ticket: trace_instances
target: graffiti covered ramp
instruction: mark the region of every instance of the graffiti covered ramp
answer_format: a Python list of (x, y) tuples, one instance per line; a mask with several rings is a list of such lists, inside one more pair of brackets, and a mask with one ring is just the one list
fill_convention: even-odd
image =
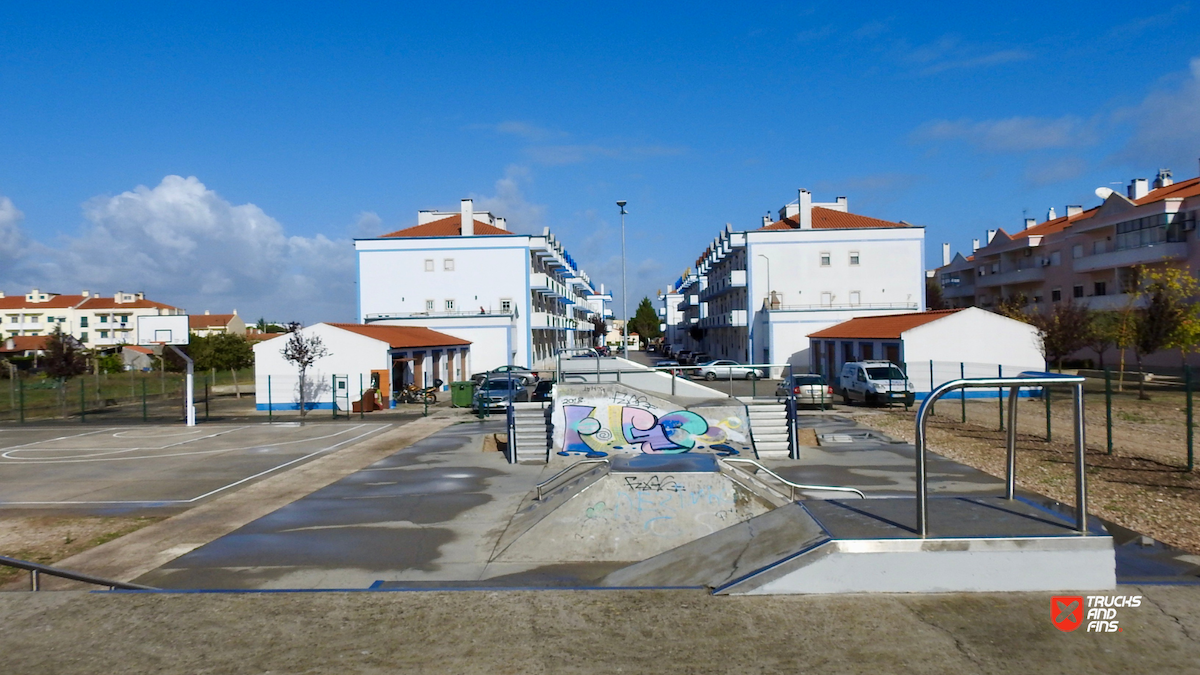
[(540, 501), (528, 496), (499, 542), (493, 562), (543, 563), (615, 561), (641, 561), (767, 512), (773, 504), (722, 472), (714, 455), (699, 452), (677, 455), (641, 455), (613, 457), (608, 472), (595, 468), (552, 492)]

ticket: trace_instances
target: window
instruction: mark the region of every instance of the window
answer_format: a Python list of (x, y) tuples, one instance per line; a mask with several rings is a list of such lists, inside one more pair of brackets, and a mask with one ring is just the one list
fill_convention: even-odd
[(1092, 253), (1093, 255), (1105, 253), (1105, 241), (1101, 240), (1096, 240), (1098, 241), (1093, 242)]
[(860, 256), (858, 251), (852, 251), (849, 255), (849, 264), (852, 266), (858, 266), (860, 263)]
[(1164, 242), (1181, 241), (1182, 237), (1181, 226), (1183, 221), (1181, 217), (1176, 217), (1173, 222), (1168, 222), (1169, 214), (1158, 214), (1117, 224), (1115, 248), (1119, 250), (1153, 245)]
[(35, 324), (39, 323), (40, 317), (36, 315), (29, 317), (29, 322)]
[(831, 306), (833, 297), (831, 292), (821, 292), (821, 306)]
[(448, 258), (443, 260), (443, 267), (444, 271), (454, 271), (455, 267), (455, 263), (453, 258)]
[(84, 331), (80, 333), (80, 342), (85, 343), (89, 342), (88, 341), (88, 332)]
[(1000, 270), (1000, 266), (999, 262), (994, 262), (991, 266), (991, 274), (999, 274)]
[(1080, 298), (1084, 297), (1084, 289), (1083, 285), (1073, 285), (1073, 298)]
[(426, 272), (434, 272), (434, 259), (425, 259), (424, 264)]
[(1075, 244), (1072, 248), (1072, 258), (1077, 259), (1083, 257), (1083, 244)]
[(11, 316), (10, 317), (10, 323), (19, 323), (18, 316), (13, 315)]
[(1057, 266), (1061, 264), (1061, 251), (1055, 251), (1050, 254), (1050, 264), (1053, 266)]
[(446, 299), (444, 305), (446, 311), (454, 311), (455, 307), (455, 300), (451, 299)]
[(435, 307), (435, 300), (427, 299), (425, 302), (425, 307), (426, 311), (434, 311)]
[(108, 323), (108, 319), (109, 319), (108, 315), (102, 315), (98, 318), (100, 319), (100, 323)]
[(1057, 302), (1061, 301), (1061, 288), (1054, 288), (1051, 292), (1051, 298), (1052, 302)]
[(828, 252), (820, 252), (820, 266), (826, 267), (831, 265), (831, 254)]
[(859, 305), (861, 300), (861, 296), (859, 291), (851, 291), (849, 294), (849, 301), (850, 305), (855, 306)]
[(88, 326), (88, 317), (84, 316), (80, 318), (80, 327), (83, 328), (87, 328)]
[(512, 300), (505, 298), (500, 300), (500, 307), (502, 313), (510, 313), (512, 309)]
[(1106, 295), (1106, 282), (1102, 281), (1095, 281), (1094, 284), (1094, 296), (1102, 296)]
[(98, 336), (103, 339), (108, 337), (108, 331), (103, 330), (99, 331), (100, 335)]

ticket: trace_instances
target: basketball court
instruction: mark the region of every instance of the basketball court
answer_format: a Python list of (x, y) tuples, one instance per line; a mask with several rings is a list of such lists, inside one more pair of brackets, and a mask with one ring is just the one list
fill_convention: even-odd
[(252, 482), (381, 433), (393, 424), (348, 422), (344, 424), (287, 424), (118, 426), (65, 430), (61, 427), (0, 428), (0, 510), (50, 510), (99, 515), (149, 511), (178, 512)]

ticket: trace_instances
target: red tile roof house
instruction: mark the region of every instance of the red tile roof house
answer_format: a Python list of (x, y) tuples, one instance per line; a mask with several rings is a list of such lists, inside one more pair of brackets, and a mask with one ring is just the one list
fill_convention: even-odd
[(189, 315), (189, 329), (191, 333), (201, 337), (205, 337), (216, 334), (227, 333), (245, 335), (247, 331), (246, 325), (235, 310), (230, 314), (212, 314), (207, 310), (201, 315)]
[(48, 334), (58, 327), (89, 348), (115, 348), (125, 344), (137, 344), (137, 317), (145, 315), (182, 315), (184, 310), (165, 304), (146, 299), (143, 293), (128, 293), (119, 291), (111, 297), (101, 297), (86, 290), (77, 295), (60, 294), (34, 289), (22, 296), (7, 296), (0, 291), (0, 335), (38, 336)]
[[(977, 308), (965, 308), (856, 318), (809, 334), (810, 371), (821, 373), (837, 388), (836, 379), (844, 363), (852, 361), (885, 360), (901, 365), (911, 381), (918, 398), (923, 398), (934, 386), (959, 377), (994, 377), (1002, 373), (1007, 376), (1027, 371), (1044, 371), (1045, 366), (1036, 329), (1032, 325)], [(997, 390), (975, 390), (968, 393), (967, 397), (996, 397)]]
[[(398, 388), (410, 384), (431, 385), (435, 379), (445, 382), (469, 380), (471, 372), (471, 342), (422, 327), (368, 324), (319, 323), (300, 329), (301, 334), (320, 338), (329, 353), (309, 368), (306, 402), (307, 409), (351, 411), (353, 401), (359, 401), (366, 389), (377, 388), (384, 407), (391, 407), (392, 396)], [(255, 362), (256, 405), (258, 410), (299, 410), (299, 379), (296, 367), (284, 359), (281, 352), (290, 334), (284, 333), (254, 344)]]

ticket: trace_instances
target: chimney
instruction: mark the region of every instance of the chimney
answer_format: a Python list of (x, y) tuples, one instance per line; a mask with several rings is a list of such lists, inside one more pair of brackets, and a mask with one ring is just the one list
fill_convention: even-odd
[(119, 304), (123, 304), (123, 291), (118, 291), (114, 295), (114, 303)]
[(772, 222), (772, 218), (769, 212), (762, 217), (762, 226), (764, 227), (769, 226)]
[(1153, 184), (1153, 189), (1158, 189), (1169, 186), (1173, 184), (1172, 171), (1168, 168), (1164, 168), (1159, 170), (1158, 174)]
[(495, 226), (503, 230), (507, 230), (506, 222), (506, 218), (498, 217), (495, 220)]
[(1127, 187), (1127, 196), (1132, 200), (1140, 199), (1145, 196), (1148, 192), (1147, 180), (1144, 178), (1136, 178), (1131, 180), (1130, 184)]
[(836, 198), (836, 209), (843, 212), (848, 212), (848, 198), (844, 196), (840, 196)]
[(472, 199), (463, 199), (461, 202), (461, 232), (462, 236), (473, 236), (475, 233), (473, 203)]
[(236, 316), (238, 315), (238, 311), (235, 307), (232, 312), (233, 315)]
[(145, 293), (143, 292), (136, 292), (135, 296), (137, 300), (144, 300), (145, 298)]
[(980, 240), (976, 238), (972, 240), (972, 253), (977, 252), (980, 247)]
[(946, 266), (950, 264), (951, 260), (951, 248), (949, 243), (942, 243), (942, 266)]
[(1065, 207), (1067, 218), (1071, 217), (1076, 216), (1082, 213), (1083, 209), (1082, 205), (1068, 205)]
[(812, 229), (812, 195), (808, 190), (800, 189), (799, 194), (798, 205), (800, 229)]
[(0, 291), (0, 299), (4, 298), (5, 296), (3, 291)]
[(1024, 218), (1024, 229), (1030, 229), (1036, 225), (1036, 219), (1032, 218)]
[(996, 228), (987, 230), (986, 239), (988, 246), (991, 243), (997, 232)]
[(206, 309), (203, 314), (207, 316), (210, 315), (210, 311)]
[(1056, 212), (1053, 207), (1049, 207), (1047, 214), (1047, 221), (1053, 220), (1057, 218)]
[(81, 296), (86, 299), (90, 297), (91, 295), (90, 291), (85, 289), (81, 291)]

